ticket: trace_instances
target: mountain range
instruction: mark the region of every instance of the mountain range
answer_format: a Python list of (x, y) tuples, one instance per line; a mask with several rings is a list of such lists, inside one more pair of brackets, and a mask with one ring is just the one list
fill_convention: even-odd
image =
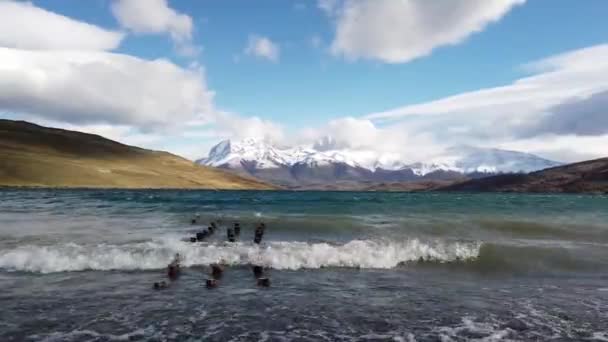
[[(214, 147), (208, 157), (197, 162), (213, 167), (202, 166), (167, 152), (148, 150), (119, 143), (97, 135), (40, 126), (25, 121), (0, 120), (0, 186), (128, 188), (241, 189), (276, 189), (282, 183), (289, 189), (350, 190), (365, 191), (466, 191), (608, 193), (608, 158), (557, 166), (558, 163), (520, 152), (464, 147), (449, 148), (443, 155), (433, 157), (424, 162), (408, 164), (397, 159), (377, 155), (369, 151), (353, 151), (346, 149), (328, 148), (329, 138), (309, 148), (281, 148), (261, 141), (247, 140), (237, 143), (224, 141)], [(260, 182), (250, 175), (269, 181)], [(243, 177), (233, 173), (242, 173)]]
[(247, 175), (279, 185), (293, 188), (341, 183), (390, 183), (424, 181), (462, 180), (506, 173), (527, 173), (561, 165), (561, 163), (549, 160), (527, 153), (497, 149), (490, 149), (467, 146), (460, 146), (449, 148), (442, 155), (431, 156), (426, 160), (412, 163), (408, 163), (395, 156), (383, 155), (367, 150), (337, 149), (331, 138), (327, 137), (310, 147), (280, 147), (262, 140), (250, 139), (234, 142), (227, 140), (220, 142), (211, 149), (207, 157), (197, 160), (198, 164), (233, 171), (243, 175)]

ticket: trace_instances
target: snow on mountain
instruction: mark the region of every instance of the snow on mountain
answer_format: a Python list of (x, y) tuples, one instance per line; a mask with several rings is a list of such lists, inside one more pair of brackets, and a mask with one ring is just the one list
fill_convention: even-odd
[(431, 158), (425, 163), (420, 164), (417, 168), (412, 168), (415, 174), (423, 175), (438, 170), (459, 172), (463, 174), (482, 173), (527, 173), (561, 165), (561, 163), (548, 160), (528, 153), (490, 148), (481, 148), (469, 146), (458, 146), (447, 149), (442, 155)]
[(247, 139), (240, 142), (234, 143), (229, 140), (222, 141), (210, 150), (208, 157), (197, 161), (197, 163), (209, 166), (218, 167), (239, 167), (243, 161), (255, 163), (257, 168), (274, 168), (290, 164), (293, 157), (285, 150), (280, 150), (269, 144), (263, 141), (254, 139)]
[(325, 138), (312, 147), (280, 148), (264, 141), (253, 139), (248, 139), (235, 143), (228, 140), (221, 142), (212, 148), (207, 158), (200, 159), (196, 162), (208, 166), (230, 168), (241, 168), (244, 164), (253, 165), (257, 169), (269, 169), (285, 167), (289, 168), (295, 165), (305, 165), (309, 167), (316, 167), (339, 164), (344, 164), (356, 169), (364, 169), (374, 172), (379, 170), (388, 171), (410, 170), (417, 176), (424, 176), (439, 171), (457, 172), (462, 174), (485, 173), (507, 173), (530, 172), (560, 165), (559, 163), (544, 159), (534, 155), (520, 152), (495, 149), (478, 148), (469, 146), (459, 146), (448, 149), (442, 154), (417, 163), (407, 164), (400, 160), (399, 156), (386, 154), (378, 155), (376, 152), (344, 149), (338, 149), (334, 141), (330, 138)]
[(255, 163), (257, 168), (271, 168), (284, 166), (288, 167), (298, 164), (303, 164), (314, 166), (327, 165), (333, 163), (343, 163), (353, 167), (362, 167), (347, 152), (341, 151), (320, 151), (310, 148), (296, 147), (298, 148), (285, 148), (281, 149), (261, 140), (253, 139), (247, 139), (240, 142), (234, 143), (228, 140), (221, 142), (212, 148), (208, 157), (198, 160), (197, 163), (209, 166), (218, 167), (236, 167), (243, 162)]

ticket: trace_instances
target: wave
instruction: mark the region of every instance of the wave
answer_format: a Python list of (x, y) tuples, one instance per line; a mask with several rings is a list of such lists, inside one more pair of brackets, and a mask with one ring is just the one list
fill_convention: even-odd
[(603, 245), (573, 245), (567, 246), (563, 244), (543, 245), (522, 245), (487, 243), (481, 245), (477, 257), (465, 263), (454, 263), (444, 264), (420, 262), (413, 266), (422, 267), (445, 267), (455, 270), (467, 270), (484, 274), (535, 274), (548, 273), (556, 271), (570, 271), (577, 272), (594, 271), (605, 268), (608, 263), (608, 258)]
[(392, 241), (357, 240), (343, 244), (292, 242), (270, 242), (260, 246), (249, 243), (210, 243), (196, 244), (188, 243), (172, 238), (163, 238), (158, 240), (120, 245), (101, 244), (95, 245), (81, 245), (73, 243), (47, 246), (26, 245), (8, 250), (0, 251), (0, 268), (13, 271), (45, 273), (92, 270), (151, 270), (164, 268), (177, 252), (184, 258), (183, 266), (194, 266), (218, 263), (229, 265), (243, 265), (256, 264), (276, 269), (291, 270), (306, 268), (314, 269), (328, 267), (371, 268), (384, 269), (393, 268), (401, 264), (414, 261), (429, 261), (442, 263), (475, 259), (479, 255), (482, 243), (478, 242), (423, 241), (418, 239), (410, 239), (398, 242)]

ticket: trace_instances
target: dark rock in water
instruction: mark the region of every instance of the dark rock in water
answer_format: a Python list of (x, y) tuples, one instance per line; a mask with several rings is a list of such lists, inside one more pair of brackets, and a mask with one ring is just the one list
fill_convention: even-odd
[(255, 233), (254, 239), (254, 243), (259, 244), (262, 240), (264, 234), (265, 226), (266, 225), (262, 224), (256, 228)]
[(268, 278), (261, 278), (257, 279), (257, 285), (263, 287), (269, 287), (270, 285), (270, 279)]
[(254, 275), (257, 278), (261, 278), (263, 274), (263, 267), (261, 266), (256, 265), (252, 267)]
[(167, 270), (167, 274), (170, 279), (173, 280), (177, 279), (180, 275), (181, 271), (179, 265), (176, 265), (172, 264), (168, 266)]
[(229, 242), (233, 242), (237, 241), (235, 239), (235, 235), (232, 229), (228, 228), (230, 229), (227, 229), (227, 239)]
[(501, 326), (501, 329), (507, 329), (505, 328), (511, 329), (515, 331), (524, 331), (529, 329), (526, 323), (519, 319), (515, 318), (509, 321)]
[(204, 240), (207, 234), (206, 232), (199, 232), (197, 233), (196, 234), (196, 240), (200, 241)]
[(156, 282), (153, 284), (153, 288), (156, 290), (160, 290), (165, 289), (168, 287), (168, 284), (164, 281), (160, 282)]
[(219, 285), (219, 281), (216, 279), (207, 279), (205, 284), (208, 289), (215, 288)]
[(223, 275), (223, 269), (220, 265), (216, 264), (212, 264), (214, 265), (211, 265), (211, 274), (214, 279), (221, 279), (221, 278)]
[(190, 242), (194, 242), (192, 243), (197, 242), (197, 238), (195, 237), (191, 237), (190, 240)]

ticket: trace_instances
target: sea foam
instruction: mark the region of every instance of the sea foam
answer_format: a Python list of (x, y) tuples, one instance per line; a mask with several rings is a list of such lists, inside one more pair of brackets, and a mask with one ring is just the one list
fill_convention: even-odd
[(481, 246), (480, 242), (462, 242), (424, 241), (417, 239), (409, 239), (402, 241), (354, 240), (344, 244), (293, 242), (269, 242), (260, 246), (249, 243), (190, 243), (171, 238), (163, 238), (158, 240), (120, 245), (101, 244), (93, 245), (83, 245), (72, 243), (47, 246), (25, 245), (13, 249), (0, 251), (0, 267), (7, 270), (46, 273), (70, 271), (97, 270), (148, 270), (164, 268), (177, 252), (184, 258), (183, 266), (207, 265), (213, 263), (221, 263), (227, 265), (241, 265), (256, 264), (276, 269), (288, 269), (293, 270), (305, 268), (340, 267), (389, 269), (406, 262), (422, 260), (440, 262), (475, 259), (479, 255)]

